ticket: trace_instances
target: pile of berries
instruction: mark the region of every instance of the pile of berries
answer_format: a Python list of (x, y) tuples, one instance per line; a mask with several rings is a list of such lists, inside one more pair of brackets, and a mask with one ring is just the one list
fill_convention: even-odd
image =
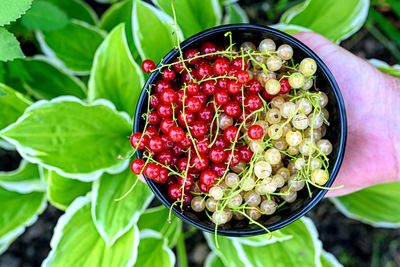
[(317, 89), (315, 82), (317, 65), (312, 58), (304, 58), (298, 63), (293, 62), (293, 48), (286, 44), (276, 45), (272, 39), (262, 39), (257, 48), (252, 42), (244, 42), (238, 48), (231, 41), (227, 47), (219, 47), (211, 42), (203, 43), (198, 49), (194, 48), (182, 52), (173, 63), (163, 65), (156, 70), (153, 60), (145, 60), (141, 67), (147, 74), (160, 69), (161, 79), (149, 87), (148, 112), (142, 115), (145, 121), (144, 131), (132, 134), (130, 141), (134, 149), (143, 150), (143, 158), (132, 160), (131, 169), (137, 175), (143, 174), (155, 182), (164, 184), (174, 205), (197, 212), (205, 212), (212, 222), (218, 225), (226, 223), (232, 219), (241, 220), (246, 218), (253, 223), (263, 215), (271, 215), (284, 204), (295, 202), (298, 192), (310, 184), (321, 188), (328, 180), (328, 156), (332, 150), (332, 144), (326, 139), (322, 139), (327, 130), (329, 114), (325, 107), (328, 103), (328, 96)]

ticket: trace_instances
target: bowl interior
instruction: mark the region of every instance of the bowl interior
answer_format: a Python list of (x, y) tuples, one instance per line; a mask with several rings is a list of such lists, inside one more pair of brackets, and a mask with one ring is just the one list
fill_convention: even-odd
[[(306, 57), (311, 57), (315, 59), (318, 65), (316, 84), (317, 88), (324, 92), (328, 95), (329, 102), (326, 108), (329, 112), (330, 116), (329, 120), (330, 124), (325, 137), (331, 141), (333, 146), (333, 150), (329, 157), (329, 166), (330, 178), (326, 185), (328, 187), (332, 184), (340, 166), (343, 157), (346, 133), (346, 119), (343, 101), (338, 87), (332, 75), (324, 64), (312, 51), (299, 41), (290, 36), (271, 28), (246, 24), (241, 24), (237, 25), (229, 25), (213, 28), (198, 34), (188, 39), (181, 44), (181, 48), (183, 52), (191, 48), (195, 48), (199, 49), (202, 43), (206, 41), (211, 41), (220, 46), (225, 46), (229, 44), (229, 39), (223, 35), (227, 32), (231, 30), (233, 42), (240, 45), (242, 42), (250, 41), (257, 45), (262, 39), (269, 38), (276, 42), (277, 47), (282, 44), (288, 44), (292, 46), (294, 51), (293, 59), (297, 62)], [(258, 221), (272, 231), (276, 230), (288, 224), (301, 217), (317, 203), (324, 195), (326, 191), (311, 186), (312, 197), (310, 199), (307, 189), (301, 190), (298, 194), (297, 200), (291, 204), (287, 204), (272, 216), (262, 216)], [(246, 220), (238, 221), (232, 220), (228, 223), (218, 227), (218, 233), (223, 235), (238, 236), (247, 236), (265, 233), (263, 229), (254, 224), (249, 224)], [(186, 210), (182, 211), (174, 207), (173, 212), (187, 222), (203, 230), (210, 232), (214, 232), (214, 225), (204, 213), (199, 214)], [(147, 94), (145, 89), (151, 84), (162, 78), (160, 72), (154, 72), (147, 81), (137, 106), (134, 129), (135, 132), (142, 131), (144, 124), (141, 114), (147, 112)], [(170, 208), (172, 202), (168, 195), (167, 191), (163, 184), (158, 184), (147, 178), (147, 182), (153, 191), (163, 204)], [(172, 62), (178, 55), (178, 51), (172, 50), (164, 59), (164, 64)], [(142, 157), (142, 153), (138, 150), (138, 157)]]

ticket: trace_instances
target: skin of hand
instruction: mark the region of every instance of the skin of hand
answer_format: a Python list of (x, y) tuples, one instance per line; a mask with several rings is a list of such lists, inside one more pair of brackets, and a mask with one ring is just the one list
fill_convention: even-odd
[(333, 186), (343, 185), (343, 188), (329, 191), (326, 196), (341, 196), (376, 184), (400, 181), (400, 79), (382, 73), (369, 63), (337, 45), (317, 33), (299, 33), (293, 35), (313, 50), (324, 62), (329, 68), (338, 84), (344, 99), (347, 116), (348, 133), (344, 159)]

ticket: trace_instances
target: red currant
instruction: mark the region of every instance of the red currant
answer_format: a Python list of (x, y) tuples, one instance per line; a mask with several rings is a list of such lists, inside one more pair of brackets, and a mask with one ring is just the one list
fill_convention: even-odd
[(216, 91), (216, 85), (214, 81), (210, 80), (206, 81), (204, 81), (200, 86), (201, 91), (206, 95), (214, 95)]
[(228, 84), (227, 90), (232, 94), (236, 94), (240, 92), (242, 86), (241, 85), (238, 81), (230, 81)]
[(217, 91), (215, 95), (215, 101), (218, 105), (222, 105), (226, 104), (229, 100), (229, 93), (227, 91), (223, 90), (217, 90)]
[[(152, 138), (158, 135), (158, 133), (156, 129), (151, 126), (153, 125), (149, 125), (144, 132), (145, 136), (147, 136), (147, 138)], [(147, 143), (146, 144), (147, 146)]]
[(249, 111), (254, 111), (260, 109), (262, 106), (262, 101), (258, 95), (250, 95), (246, 97), (244, 103), (247, 109), (251, 110)]
[(242, 70), (246, 70), (248, 66), (247, 65), (247, 61), (245, 59), (241, 58), (236, 58), (231, 61), (231, 66), (235, 67), (237, 69)]
[(258, 139), (262, 138), (262, 137), (264, 133), (263, 128), (259, 125), (253, 125), (248, 128), (248, 132), (247, 133), (250, 138), (254, 140), (258, 140)]
[(172, 198), (174, 200), (180, 199), (182, 197), (182, 193), (181, 186), (178, 184), (175, 184), (171, 185), (168, 189), (168, 193), (171, 199)]
[(149, 74), (154, 70), (156, 66), (153, 60), (147, 59), (143, 61), (141, 65), (142, 70), (146, 73)]
[(155, 108), (161, 103), (161, 99), (159, 95), (158, 94), (154, 94), (150, 96), (150, 106), (154, 108)]
[[(205, 42), (201, 47), (201, 54), (205, 55), (215, 53), (217, 51), (217, 47), (214, 43), (210, 42)], [(217, 57), (215, 56), (217, 55), (209, 55), (205, 57), (206, 59), (211, 60)]]
[(198, 84), (193, 82), (189, 82), (186, 88), (186, 90), (187, 94), (192, 95), (196, 95), (199, 91), (199, 86)]
[(164, 80), (169, 82), (174, 80), (175, 76), (175, 72), (173, 70), (166, 68), (168, 69), (164, 69), (162, 73), (162, 77)]
[(200, 154), (204, 154), (208, 153), (209, 149), (209, 140), (207, 138), (203, 137), (203, 138), (198, 139), (196, 143), (195, 141), (195, 145), (197, 150)]
[(209, 193), (209, 191), (212, 186), (213, 185), (207, 185), (200, 182), (199, 183), (198, 185), (201, 192), (202, 191), (204, 193)]
[(161, 134), (160, 136), (162, 140), (163, 144), (163, 149), (169, 149), (173, 147), (174, 143), (170, 140), (169, 139), (168, 135), (166, 134)]
[(213, 67), (214, 73), (218, 75), (222, 75), (226, 74), (229, 68), (229, 60), (225, 58), (219, 58), (215, 60)]
[(147, 119), (149, 124), (152, 125), (158, 125), (160, 123), (161, 119), (161, 118), (155, 110), (153, 110), (149, 112)]
[(200, 100), (198, 98), (194, 97), (190, 97), (184, 102), (186, 102), (187, 108), (190, 112), (196, 112), (200, 110), (202, 106), (202, 104)]
[(207, 168), (209, 164), (209, 160), (207, 156), (203, 154), (200, 154), (200, 158), (197, 154), (197, 153), (191, 158), (190, 165), (194, 166), (193, 167), (193, 168), (199, 171), (203, 171), (203, 170), (207, 169)]
[(141, 174), (142, 171), (145, 165), (145, 161), (142, 159), (136, 159), (132, 161), (130, 167), (132, 172), (137, 175)]
[(145, 167), (144, 171), (144, 175), (148, 178), (150, 179), (154, 179), (159, 175), (160, 171), (160, 166), (154, 163), (148, 163)]
[(164, 103), (169, 104), (173, 103), (175, 102), (177, 97), (175, 91), (172, 89), (165, 89), (161, 94), (161, 99)]
[(155, 91), (156, 93), (161, 95), (162, 92), (166, 89), (171, 89), (172, 87), (170, 83), (164, 80), (160, 80), (156, 82), (155, 87)]
[(191, 134), (196, 138), (204, 137), (207, 133), (208, 128), (207, 127), (206, 123), (203, 121), (195, 121), (192, 126), (191, 130)]
[(188, 62), (193, 65), (198, 63), (200, 60), (199, 56), (198, 58), (193, 58), (199, 55), (201, 53), (195, 49), (189, 49), (185, 54), (185, 58), (186, 60), (191, 59)]
[(215, 142), (214, 145), (216, 147), (222, 148), (223, 149), (227, 149), (229, 145), (228, 144), (223, 137), (223, 135), (222, 137), (221, 135), (217, 137)]
[(210, 149), (209, 153), (209, 157), (212, 162), (217, 163), (221, 163), (225, 160), (226, 156), (225, 150), (223, 148), (214, 146)]
[(241, 109), (240, 106), (238, 102), (230, 101), (228, 103), (223, 106), (224, 113), (229, 116), (234, 118), (235, 117), (239, 116), (240, 114)]
[(196, 118), (201, 121), (207, 122), (211, 122), (213, 118), (215, 110), (214, 108), (203, 106), (196, 114)]
[(229, 81), (231, 81), (227, 78), (219, 78), (217, 81), (217, 88), (222, 89), (227, 89)]
[(226, 129), (225, 130), (223, 134), (224, 140), (229, 143), (231, 143), (237, 140), (240, 136), (240, 132), (239, 132), (237, 127), (235, 126), (231, 126)]
[(214, 171), (210, 170), (206, 170), (202, 172), (200, 176), (200, 183), (210, 186), (214, 185), (217, 181), (217, 175)]
[(176, 63), (172, 66), (174, 70), (178, 73), (181, 73), (184, 69), (184, 65), (178, 58), (174, 60), (174, 63)]
[(173, 155), (178, 156), (182, 154), (183, 154), (182, 148), (183, 149), (181, 144), (180, 144), (181, 142), (178, 143), (174, 143), (174, 144), (171, 150), (173, 154)]
[(185, 137), (185, 134), (182, 128), (175, 126), (171, 126), (173, 127), (170, 127), (168, 134), (170, 140), (174, 142), (178, 142), (182, 141)]
[(241, 158), (240, 153), (238, 151), (234, 150), (232, 152), (232, 150), (227, 152), (227, 156), (226, 161), (230, 163), (229, 164), (230, 166), (234, 166), (236, 165), (240, 162)]
[(155, 178), (153, 180), (158, 183), (162, 183), (166, 182), (166, 181), (168, 178), (168, 170), (165, 168), (160, 168), (160, 170), (159, 175)]
[(188, 136), (186, 136), (183, 140), (179, 142), (179, 146), (183, 149), (185, 150), (189, 148), (192, 144), (192, 139)]
[(250, 80), (247, 84), (247, 92), (251, 94), (257, 94), (262, 90), (262, 86), (260, 82), (256, 79), (254, 79)]
[(182, 157), (184, 158), (180, 158), (178, 161), (177, 166), (176, 166), (179, 171), (182, 172), (186, 171), (188, 164), (188, 158), (186, 157)]
[(196, 71), (196, 75), (197, 79), (201, 80), (202, 79), (210, 77), (212, 74), (213, 76), (213, 69), (209, 64), (205, 62), (198, 67)]
[(207, 96), (200, 90), (197, 95), (193, 96), (193, 97), (198, 99), (199, 100), (200, 100), (201, 105), (205, 105), (207, 101)]
[(196, 78), (196, 71), (192, 69), (189, 69), (189, 72), (185, 70), (185, 71), (182, 72), (182, 82), (185, 83), (189, 83), (191, 80)]
[(157, 108), (157, 113), (163, 118), (165, 118), (172, 117), (173, 111), (171, 104), (161, 103)]
[(239, 149), (238, 150), (240, 154), (242, 160), (246, 162), (250, 162), (253, 155), (253, 153), (249, 147), (247, 146), (241, 146), (237, 148)]
[(237, 80), (240, 84), (244, 84), (248, 82), (250, 77), (248, 72), (245, 70), (239, 70), (235, 75), (235, 76), (237, 79)]
[(211, 166), (211, 170), (215, 172), (217, 175), (217, 177), (222, 177), (225, 173), (226, 171), (227, 173), (227, 166), (223, 163), (216, 163)]
[[(181, 127), (185, 127), (190, 126), (194, 123), (195, 119), (195, 113), (190, 112), (189, 110), (185, 110), (185, 113), (182, 112), (184, 111), (180, 111), (177, 118), (178, 122)], [(186, 124), (187, 122), (187, 126)]]
[(171, 127), (175, 125), (174, 121), (170, 118), (166, 118), (162, 120), (160, 124), (160, 129), (163, 133), (168, 134), (169, 131)]
[(141, 150), (142, 149), (148, 144), (149, 137), (146, 135), (141, 134), (143, 133), (133, 133), (130, 138), (130, 142), (133, 148)]
[[(183, 196), (183, 205), (185, 206), (189, 206), (191, 203), (193, 196), (192, 198), (192, 194), (191, 194), (187, 192), (187, 194), (186, 192)], [(190, 189), (186, 190), (186, 188), (184, 189), (187, 191), (191, 190)]]
[(279, 93), (281, 94), (285, 94), (289, 93), (289, 92), (291, 88), (291, 87), (287, 78), (282, 78), (279, 82), (281, 88)]

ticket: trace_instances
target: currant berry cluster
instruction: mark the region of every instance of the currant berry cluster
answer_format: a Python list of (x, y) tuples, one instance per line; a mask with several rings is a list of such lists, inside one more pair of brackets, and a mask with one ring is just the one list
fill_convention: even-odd
[(272, 39), (262, 39), (257, 48), (252, 42), (244, 42), (238, 47), (232, 43), (231, 34), (227, 33), (231, 43), (226, 47), (220, 47), (211, 42), (204, 43), (198, 48), (192, 48), (179, 55), (173, 63), (161, 65), (158, 69), (152, 60), (143, 60), (142, 69), (147, 73), (159, 70), (162, 78), (149, 87), (148, 113), (142, 115), (145, 120), (145, 131), (132, 134), (130, 140), (134, 150), (143, 150), (143, 159), (134, 159), (131, 164), (131, 170), (138, 175), (142, 174), (158, 183), (163, 183), (168, 190), (169, 197), (183, 209), (190, 209), (196, 212), (205, 212), (212, 222), (218, 225), (226, 223), (232, 219), (239, 220), (246, 218), (255, 223), (262, 215), (271, 215), (281, 206), (295, 201), (299, 190), (309, 183), (320, 188), (328, 181), (328, 156), (332, 150), (332, 143), (322, 137), (326, 134), (329, 116), (326, 106), (328, 102), (328, 96), (315, 87), (317, 63), (312, 58), (304, 58), (298, 63), (294, 63), (292, 46), (285, 44), (277, 45)]

